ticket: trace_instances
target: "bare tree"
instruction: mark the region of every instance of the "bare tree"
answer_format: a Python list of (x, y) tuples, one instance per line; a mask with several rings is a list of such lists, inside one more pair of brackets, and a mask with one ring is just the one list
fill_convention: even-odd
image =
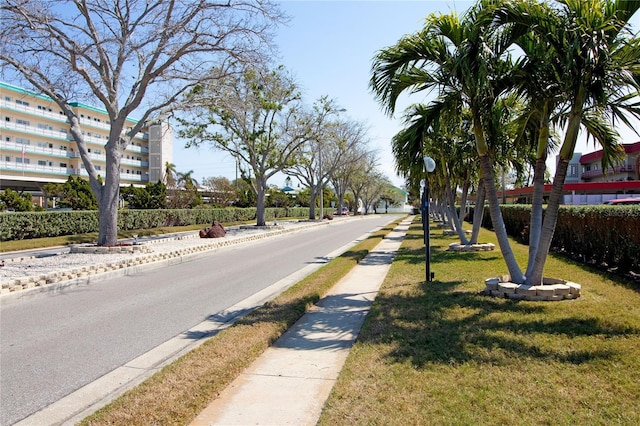
[(364, 210), (363, 214), (369, 214), (369, 211), (372, 207), (375, 210), (385, 193), (385, 191), (391, 184), (388, 178), (378, 170), (374, 169), (367, 177), (365, 183), (360, 192), (360, 198), (362, 201)]
[(221, 176), (219, 177), (210, 177), (202, 179), (202, 185), (206, 187), (206, 191), (210, 196), (214, 204), (223, 207), (231, 206), (238, 198), (237, 187), (225, 177)]
[(306, 186), (310, 189), (310, 206), (309, 219), (315, 219), (315, 206), (317, 197), (331, 177), (339, 168), (353, 161), (353, 153), (362, 152), (366, 130), (362, 124), (351, 120), (344, 121), (331, 121), (322, 127), (316, 139), (307, 141), (301, 148), (298, 160), (284, 171), (287, 175), (296, 177)]
[(348, 186), (352, 193), (353, 193), (356, 205), (356, 207), (361, 200), (363, 203), (364, 213), (366, 214), (369, 208), (364, 203), (363, 195), (367, 194), (367, 189), (380, 175), (377, 169), (378, 160), (377, 155), (374, 151), (367, 151), (365, 155), (352, 165), (353, 168), (348, 181)]
[(305, 111), (298, 88), (292, 78), (282, 66), (273, 70), (257, 65), (253, 67), (246, 67), (239, 73), (229, 76), (219, 83), (196, 88), (188, 99), (195, 113), (192, 118), (180, 120), (185, 127), (180, 134), (189, 140), (186, 146), (198, 146), (204, 143), (210, 143), (214, 148), (228, 152), (238, 160), (243, 178), (250, 182), (257, 199), (257, 226), (265, 226), (265, 197), (268, 179), (292, 164), (296, 159), (299, 148), (308, 141), (317, 139), (317, 134), (328, 114), (332, 112), (331, 104), (323, 98), (316, 104), (312, 112)]
[[(345, 194), (351, 186), (353, 180), (357, 175), (363, 166), (363, 162), (370, 156), (375, 157), (375, 153), (371, 151), (367, 150), (365, 136), (363, 132), (364, 128), (359, 128), (356, 132), (353, 137), (360, 139), (363, 142), (354, 149), (346, 153), (341, 164), (336, 169), (330, 177), (331, 183), (338, 197), (338, 211), (341, 211), (344, 205)], [(355, 202), (354, 213), (357, 212), (358, 199), (356, 197)]]
[[(207, 71), (214, 66), (224, 70), (230, 62), (254, 62), (271, 42), (271, 29), (284, 19), (279, 9), (267, 0), (230, 0), (222, 2), (199, 0), (113, 0), (5, 0), (1, 6), (2, 22), (0, 29), (0, 60), (4, 75), (11, 75), (27, 83), (35, 90), (52, 98), (70, 121), (70, 131), (76, 143), (99, 207), (99, 245), (114, 245), (117, 240), (117, 208), (119, 199), (120, 163), (123, 152), (133, 137), (149, 123), (161, 119), (192, 86), (212, 77)], [(106, 164), (104, 180), (99, 177), (88, 152), (82, 130), (82, 124), (70, 104), (74, 101), (102, 104), (108, 115), (111, 127), (105, 148)], [(139, 121), (129, 129), (125, 127), (126, 119), (135, 112)]]

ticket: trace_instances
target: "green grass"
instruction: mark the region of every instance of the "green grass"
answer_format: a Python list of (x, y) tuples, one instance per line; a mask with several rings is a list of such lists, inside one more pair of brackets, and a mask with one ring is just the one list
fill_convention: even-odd
[[(432, 228), (432, 269), (435, 273), (435, 282), (424, 282), (424, 249), (420, 224), (414, 223), (406, 237), (324, 410), (319, 425), (342, 424), (392, 425), (401, 424), (468, 425), (484, 424), (553, 425), (640, 424), (640, 291), (629, 282), (553, 256), (547, 261), (546, 275), (582, 283), (582, 296), (576, 300), (557, 302), (519, 302), (480, 295), (485, 279), (507, 273), (500, 252), (462, 253), (447, 252), (446, 248), (456, 237), (442, 237), (439, 230)], [(512, 241), (518, 260), (524, 265), (527, 248)], [(481, 242), (495, 242), (494, 234), (483, 230)]]

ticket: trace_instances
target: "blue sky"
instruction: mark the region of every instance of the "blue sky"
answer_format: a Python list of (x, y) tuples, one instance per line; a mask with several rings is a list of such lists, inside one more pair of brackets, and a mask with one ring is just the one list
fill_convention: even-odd
[[(279, 28), (275, 39), (280, 51), (280, 61), (296, 78), (302, 89), (305, 102), (309, 104), (324, 95), (334, 99), (340, 107), (346, 109), (345, 115), (368, 125), (371, 142), (370, 146), (379, 152), (381, 170), (399, 187), (404, 181), (395, 175), (393, 160), (390, 151), (390, 139), (401, 129), (399, 115), (394, 120), (385, 115), (369, 91), (368, 86), (372, 59), (376, 52), (397, 42), (403, 35), (412, 33), (422, 28), (426, 15), (436, 11), (447, 13), (453, 10), (464, 11), (474, 2), (468, 1), (315, 1), (295, 0), (281, 2), (281, 7), (291, 18), (289, 23)], [(182, 141), (176, 140), (174, 147), (174, 161), (178, 171), (194, 170), (194, 177), (200, 181), (203, 177), (224, 176), (235, 179), (235, 162), (230, 155), (206, 147), (184, 150)], [(268, 183), (283, 186), (284, 177), (276, 176)], [(403, 106), (397, 112), (402, 113)]]
[[(381, 169), (397, 187), (403, 185), (403, 180), (395, 175), (393, 160), (390, 150), (390, 140), (401, 128), (401, 112), (409, 103), (406, 98), (398, 107), (396, 117), (390, 118), (383, 113), (368, 89), (372, 58), (379, 50), (396, 43), (403, 35), (412, 33), (422, 28), (425, 17), (434, 12), (448, 13), (452, 11), (462, 12), (472, 5), (473, 1), (406, 0), (402, 1), (318, 1), (290, 0), (281, 2), (281, 7), (291, 18), (290, 22), (277, 30), (276, 42), (280, 51), (280, 59), (277, 63), (284, 65), (296, 78), (303, 91), (306, 103), (312, 104), (315, 99), (325, 95), (336, 100), (338, 105), (347, 110), (343, 114), (368, 125), (371, 147), (378, 151)], [(235, 162), (229, 155), (206, 147), (186, 150), (182, 141), (176, 140), (174, 144), (174, 162), (179, 172), (194, 170), (194, 177), (200, 181), (205, 177), (223, 176), (235, 179)], [(627, 129), (620, 129), (625, 143), (637, 142), (640, 138)], [(589, 152), (595, 149), (581, 141), (576, 152)], [(268, 183), (280, 186), (284, 184), (284, 176), (276, 176)], [(636, 32), (640, 27), (640, 16), (636, 16), (632, 24)], [(411, 98), (411, 102), (420, 102), (421, 96)]]

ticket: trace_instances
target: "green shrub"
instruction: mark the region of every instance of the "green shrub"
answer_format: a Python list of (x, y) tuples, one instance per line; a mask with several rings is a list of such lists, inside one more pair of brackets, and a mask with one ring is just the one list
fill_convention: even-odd
[[(633, 205), (625, 206), (615, 206), (595, 205), (593, 206), (561, 206), (558, 213), (558, 218), (551, 249), (592, 264), (604, 264), (610, 267), (619, 267), (625, 270), (640, 271), (640, 206)], [(531, 205), (502, 205), (501, 209), (507, 233), (524, 244), (528, 244)], [(492, 230), (491, 217), (486, 206), (482, 226)], [(473, 212), (466, 219), (472, 220)]]
[[(98, 211), (49, 211), (41, 212), (0, 213), (0, 241), (6, 241), (89, 233), (98, 231)], [(256, 208), (197, 208), (196, 209), (122, 210), (118, 211), (118, 230), (129, 230), (146, 229), (162, 227), (210, 224), (215, 220), (224, 223), (252, 221), (256, 219)], [(303, 217), (309, 214), (309, 208), (267, 208), (265, 212), (266, 219), (271, 220), (287, 217)]]

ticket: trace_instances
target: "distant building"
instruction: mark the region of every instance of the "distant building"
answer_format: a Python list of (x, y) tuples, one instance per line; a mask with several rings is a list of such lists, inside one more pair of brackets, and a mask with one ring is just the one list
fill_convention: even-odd
[(605, 170), (602, 165), (602, 150), (600, 150), (587, 154), (581, 156), (579, 161), (581, 166), (581, 180), (584, 182), (616, 182), (636, 180), (640, 179), (640, 142), (629, 144), (622, 144), (625, 154), (623, 159), (615, 166), (609, 167)]
[[(602, 164), (602, 150), (586, 154), (575, 153), (569, 163), (567, 174), (563, 187), (563, 203), (569, 205), (587, 205), (600, 204), (612, 200), (640, 196), (640, 142), (621, 145), (625, 153), (623, 158), (614, 166), (603, 169)], [(532, 203), (533, 187), (507, 189), (504, 196), (508, 203)], [(545, 184), (544, 189), (544, 200), (547, 201), (552, 188), (552, 184)], [(498, 195), (502, 197), (500, 190)]]
[[(70, 125), (66, 116), (50, 98), (0, 81), (0, 189), (8, 188), (32, 193), (36, 197), (41, 195), (41, 186), (49, 182), (64, 183), (70, 175), (89, 179), (69, 129)], [(173, 140), (171, 127), (165, 123), (148, 125), (131, 142), (122, 156), (120, 174), (121, 186), (140, 186), (163, 179), (164, 163), (172, 161), (172, 146)], [(98, 173), (106, 167), (105, 147), (111, 125), (106, 111), (77, 102), (71, 104), (80, 120), (89, 152)], [(129, 118), (132, 127), (138, 121)]]

